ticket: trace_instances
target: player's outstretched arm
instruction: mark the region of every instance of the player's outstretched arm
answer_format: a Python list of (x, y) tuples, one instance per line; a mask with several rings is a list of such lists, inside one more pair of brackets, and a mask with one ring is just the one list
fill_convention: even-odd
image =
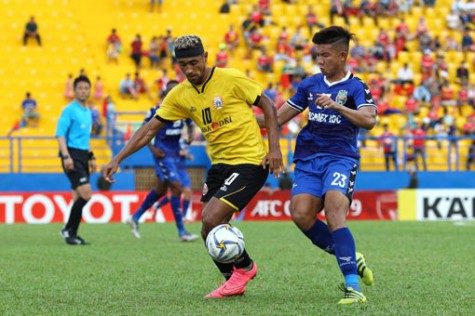
[(261, 108), (264, 114), (265, 126), (267, 130), (268, 136), (269, 150), (267, 154), (264, 158), (262, 162), (264, 168), (268, 163), (271, 174), (272, 172), (276, 178), (280, 177), (280, 174), (283, 170), (283, 163), (281, 149), (280, 150), (279, 134), (277, 118), (277, 114), (274, 106), (271, 100), (266, 96), (262, 95), (257, 106)]
[(134, 133), (132, 137), (123, 149), (104, 167), (102, 172), (105, 179), (109, 182), (116, 182), (112, 178), (113, 174), (117, 171), (120, 162), (148, 144), (156, 134), (165, 124), (157, 119), (153, 118), (146, 124), (142, 126)]

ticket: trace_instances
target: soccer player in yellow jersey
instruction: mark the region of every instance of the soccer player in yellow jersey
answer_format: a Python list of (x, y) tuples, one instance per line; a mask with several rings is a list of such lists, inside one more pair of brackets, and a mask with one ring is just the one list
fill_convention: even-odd
[[(283, 168), (282, 157), (278, 137), (278, 129), (275, 109), (272, 102), (263, 94), (260, 85), (237, 70), (226, 68), (215, 68), (207, 66), (208, 53), (204, 51), (201, 39), (194, 35), (186, 35), (175, 39), (175, 53), (179, 67), (186, 76), (187, 80), (175, 87), (165, 98), (153, 119), (136, 131), (131, 139), (118, 155), (104, 168), (103, 173), (106, 180), (113, 182), (112, 175), (116, 172), (121, 161), (149, 143), (155, 134), (166, 125), (180, 119), (191, 118), (201, 130), (208, 142), (212, 164), (203, 187), (202, 203), (203, 203), (201, 236), (204, 240), (214, 227), (229, 222), (234, 212), (241, 211), (266, 182), (269, 171), (278, 177)], [(242, 256), (232, 263), (214, 262), (227, 281), (221, 286), (209, 294), (204, 298), (219, 298), (244, 294), (247, 283), (257, 274), (257, 266), (245, 249)], [(267, 151), (261, 136), (258, 124), (252, 110), (252, 106), (258, 106), (263, 110), (268, 136), (269, 149)]]

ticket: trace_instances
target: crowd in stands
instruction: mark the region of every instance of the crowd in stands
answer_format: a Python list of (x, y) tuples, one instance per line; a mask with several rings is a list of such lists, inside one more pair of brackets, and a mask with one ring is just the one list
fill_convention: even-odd
[[(326, 13), (316, 9), (323, 7), (310, 5), (297, 11), (298, 22), (290, 23), (291, 17), (282, 17), (273, 13), (273, 5), (277, 3), (298, 4), (298, 1), (258, 0), (243, 17), (215, 36), (220, 37), (222, 43), (216, 48), (215, 63), (216, 67), (228, 67), (230, 60), (241, 59), (250, 61), (251, 67), (244, 70), (250, 77), (259, 78), (265, 88), (265, 93), (280, 107), (306, 76), (319, 72), (316, 62), (315, 48), (311, 41), (312, 34), (325, 26), (343, 22), (357, 37), (350, 51), (348, 63), (349, 69), (366, 82), (378, 107), (381, 125), (369, 134), (377, 139), (386, 158), (386, 169), (398, 168), (391, 137), (405, 137), (404, 160), (414, 162), (416, 168), (426, 169), (426, 136), (436, 140), (438, 148), (443, 148), (445, 139), (450, 139), (449, 148), (455, 136), (466, 135), (475, 137), (475, 83), (473, 75), (475, 68), (475, 44), (473, 36), (475, 29), (475, 1), (454, 0), (450, 8), (443, 8), (434, 0), (360, 0), (331, 0)], [(170, 27), (161, 35), (146, 34), (150, 41), (144, 44), (141, 34), (136, 34), (128, 45), (120, 36), (118, 29), (113, 28), (106, 38), (106, 63), (119, 63), (120, 55), (127, 53), (135, 69), (125, 74), (117, 89), (121, 97), (137, 100), (143, 95), (153, 101), (159, 99), (167, 81), (173, 78), (182, 82), (185, 78), (176, 65), (173, 46), (174, 37)], [(305, 115), (301, 115), (282, 128), (282, 135), (295, 135), (305, 121)], [(25, 28), (24, 45), (29, 38), (35, 38), (41, 46), (41, 41), (35, 20), (32, 16)], [(101, 78), (97, 77), (94, 86), (94, 99), (106, 103), (111, 97), (105, 95)], [(140, 73), (145, 67), (158, 70), (158, 78), (152, 83), (147, 83)], [(218, 9), (221, 14), (231, 14), (233, 6), (239, 5), (239, 0), (225, 0)], [(67, 79), (64, 95), (69, 101), (72, 97), (72, 74)], [(162, 11), (162, 0), (151, 1), (150, 11)], [(391, 121), (393, 116), (403, 117), (403, 124), (385, 124)], [(107, 116), (107, 110), (102, 112), (104, 120)]]

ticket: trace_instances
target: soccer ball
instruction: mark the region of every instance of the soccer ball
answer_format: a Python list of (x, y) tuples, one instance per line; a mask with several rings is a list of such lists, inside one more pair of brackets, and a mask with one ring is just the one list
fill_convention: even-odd
[(229, 224), (223, 224), (217, 226), (211, 230), (206, 239), (206, 245), (209, 255), (216, 261), (223, 263), (230, 263), (242, 255), (245, 245), (244, 236), (238, 228)]

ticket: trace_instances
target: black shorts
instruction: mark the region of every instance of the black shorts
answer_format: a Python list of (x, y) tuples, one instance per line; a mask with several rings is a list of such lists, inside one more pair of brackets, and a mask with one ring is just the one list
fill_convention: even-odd
[(88, 150), (81, 150), (73, 148), (68, 148), (69, 155), (73, 159), (74, 165), (74, 170), (65, 170), (63, 161), (62, 164), (63, 170), (68, 178), (71, 184), (72, 189), (75, 190), (79, 186), (89, 183), (89, 174), (90, 176), (89, 167), (89, 154)]
[(207, 175), (207, 179), (204, 185), (201, 200), (203, 202), (208, 202), (213, 196), (221, 200), (232, 207), (237, 211), (242, 210), (262, 187), (266, 181), (269, 173), (269, 168), (263, 169), (261, 165), (243, 164), (238, 165), (216, 164), (210, 168)]

